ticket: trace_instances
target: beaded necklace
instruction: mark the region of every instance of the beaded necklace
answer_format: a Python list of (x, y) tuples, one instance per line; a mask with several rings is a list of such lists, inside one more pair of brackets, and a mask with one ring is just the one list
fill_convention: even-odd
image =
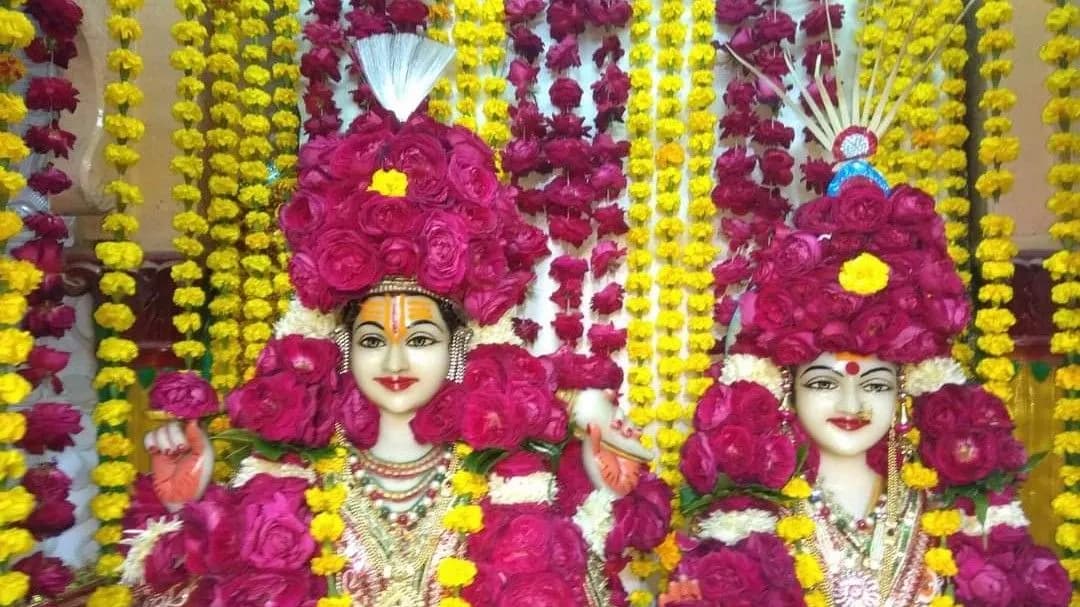
[[(378, 459), (368, 452), (360, 452), (350, 457), (350, 492), (355, 500), (367, 501), (383, 521), (390, 521), (405, 528), (412, 528), (424, 517), (431, 508), (446, 480), (453, 462), (452, 454), (449, 450), (435, 448), (414, 462), (396, 463)], [(385, 481), (413, 481), (410, 487), (397, 490), (387, 488), (380, 480)], [(410, 501), (414, 502), (402, 511), (402, 506)]]

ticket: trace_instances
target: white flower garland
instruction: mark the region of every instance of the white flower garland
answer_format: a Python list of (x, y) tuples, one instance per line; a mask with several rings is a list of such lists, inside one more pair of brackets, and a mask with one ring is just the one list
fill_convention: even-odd
[(149, 521), (145, 529), (124, 531), (131, 536), (120, 542), (131, 547), (124, 561), (121, 573), (121, 583), (130, 587), (135, 587), (143, 584), (145, 580), (145, 562), (152, 552), (158, 541), (166, 535), (179, 531), (183, 528), (183, 523), (178, 517), (174, 518), (163, 517)]
[(281, 338), (287, 335), (296, 334), (310, 338), (330, 339), (338, 324), (338, 319), (336, 315), (323, 313), (306, 307), (297, 299), (292, 299), (289, 308), (283, 316), (276, 323), (274, 329), (275, 338)]
[(774, 533), (779, 519), (770, 512), (764, 510), (751, 508), (746, 510), (729, 512), (717, 511), (709, 515), (699, 526), (701, 537), (716, 540), (728, 545), (733, 545), (755, 533)]
[(973, 536), (980, 536), (984, 534), (984, 529), (991, 529), (1000, 525), (1004, 525), (1016, 528), (1025, 528), (1029, 526), (1030, 522), (1025, 513), (1021, 504), (1017, 500), (1006, 505), (996, 506), (989, 506), (987, 513), (985, 526), (979, 522), (978, 517), (964, 515), (961, 533)]
[(617, 496), (606, 487), (592, 491), (572, 517), (573, 522), (578, 526), (591, 551), (598, 557), (603, 558), (606, 540), (614, 526), (613, 511), (612, 506)]
[(939, 357), (929, 359), (916, 364), (906, 365), (904, 369), (904, 389), (909, 395), (916, 397), (936, 391), (949, 384), (962, 385), (968, 381), (960, 364), (950, 357)]
[(739, 381), (747, 381), (759, 384), (769, 390), (778, 400), (782, 400), (784, 396), (783, 385), (783, 374), (780, 368), (769, 359), (747, 354), (734, 354), (725, 358), (720, 382), (729, 385)]
[(253, 457), (247, 457), (241, 463), (231, 483), (233, 488), (238, 488), (244, 486), (259, 474), (267, 474), (276, 478), (300, 478), (311, 484), (315, 483), (317, 479), (316, 473), (308, 468), (292, 464), (284, 464)]
[(531, 503), (536, 504), (549, 504), (553, 502), (556, 496), (557, 488), (554, 475), (549, 472), (536, 472), (528, 475), (508, 478), (493, 474), (489, 483), (489, 495), (491, 503), (497, 505), (510, 505)]

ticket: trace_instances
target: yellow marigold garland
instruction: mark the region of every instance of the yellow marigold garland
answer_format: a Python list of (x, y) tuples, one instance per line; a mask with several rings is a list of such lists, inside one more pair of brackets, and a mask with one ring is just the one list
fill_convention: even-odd
[[(447, 0), (432, 1), (428, 6), (429, 11), (428, 20), (427, 36), (433, 40), (445, 44), (451, 44), (450, 33), (448, 28), (453, 16), (452, 9)], [(441, 77), (436, 83), (431, 92), (428, 99), (428, 114), (434, 119), (444, 123), (450, 123), (453, 116), (451, 102), (453, 86), (448, 77)]]
[[(214, 5), (212, 16), (214, 32), (211, 37), (207, 68), (212, 77), (210, 114), (212, 127), (207, 133), (207, 142), (210, 149), (209, 164), (211, 171), (207, 184), (210, 197), (207, 212), (213, 249), (206, 257), (206, 267), (210, 272), (210, 284), (215, 293), (209, 304), (208, 310), (213, 321), (208, 327), (212, 361), (210, 382), (222, 393), (239, 384), (240, 327), (236, 318), (241, 308), (239, 267), (240, 257), (236, 244), (240, 237), (238, 194), (240, 163), (235, 153), (240, 144), (239, 127), (243, 114), (237, 105), (239, 90), (236, 84), (240, 79), (239, 42), (235, 34), (239, 21), (233, 2)], [(196, 254), (202, 254), (202, 244), (196, 240), (186, 243)]]
[[(497, 159), (501, 150), (510, 140), (511, 134), (508, 122), (509, 118), (509, 103), (502, 98), (507, 85), (506, 80), (500, 72), (506, 58), (507, 36), (504, 22), (504, 0), (482, 0), (480, 15), (480, 39), (483, 43), (480, 53), (481, 64), (487, 68), (480, 80), (480, 92), (477, 96), (484, 98), (477, 127), (477, 133), (496, 153)], [(498, 160), (496, 166), (500, 167)]]
[(1080, 192), (1075, 191), (1078, 168), (1075, 160), (1080, 156), (1080, 135), (1074, 133), (1073, 121), (1080, 116), (1080, 103), (1075, 92), (1080, 86), (1080, 70), (1077, 66), (1080, 48), (1076, 30), (1080, 27), (1080, 8), (1064, 0), (1050, 0), (1051, 8), (1044, 23), (1051, 39), (1040, 49), (1040, 56), (1053, 70), (1045, 82), (1051, 96), (1043, 110), (1043, 122), (1053, 129), (1046, 146), (1056, 161), (1047, 176), (1052, 193), (1046, 206), (1057, 216), (1049, 234), (1061, 242), (1062, 249), (1044, 264), (1055, 280), (1051, 298), (1057, 306), (1053, 316), (1055, 333), (1051, 339), (1051, 352), (1062, 356), (1066, 362), (1057, 379), (1063, 393), (1055, 405), (1054, 417), (1064, 423), (1064, 430), (1055, 438), (1055, 451), (1066, 460), (1061, 472), (1064, 489), (1053, 501), (1054, 512), (1065, 521), (1059, 528), (1055, 537), (1064, 552), (1063, 563), (1074, 585), (1072, 604), (1080, 603), (1080, 547), (1075, 530), (1080, 520), (1080, 485), (1077, 481), (1077, 464), (1080, 460), (1080, 393), (1076, 389), (1076, 363), (1080, 361), (1080, 312), (1077, 305), (1080, 300), (1080, 264), (1075, 252), (1080, 240)]
[[(467, 536), (482, 531), (484, 524), (483, 511), (479, 503), (488, 492), (487, 478), (478, 473), (463, 469), (458, 469), (451, 478), (451, 486), (455, 496), (455, 502), (444, 516), (442, 523), (447, 530), (457, 533), (462, 537), (462, 545), (467, 545)], [(436, 578), (448, 596), (443, 596), (438, 607), (471, 607), (471, 603), (461, 597), (461, 591), (474, 581), (477, 571), (476, 565), (466, 558), (448, 557), (441, 560), (437, 566)], [(463, 443), (458, 443), (455, 447), (455, 456), (463, 460), (473, 449)]]
[[(10, 557), (32, 550), (34, 540), (25, 529), (12, 525), (22, 522), (32, 513), (35, 497), (18, 484), (26, 469), (24, 455), (12, 445), (25, 435), (26, 421), (22, 413), (5, 410), (22, 401), (31, 391), (31, 385), (15, 371), (17, 365), (25, 361), (33, 344), (33, 338), (28, 332), (18, 329), (27, 308), (26, 296), (35, 289), (42, 279), (42, 273), (30, 262), (15, 260), (5, 254), (0, 258), (0, 351), (6, 354), (0, 364), (0, 489), (0, 502), (4, 503), (0, 520), (0, 606), (20, 604), (29, 592), (30, 578), (24, 573), (10, 570)], [(6, 251), (7, 240), (21, 232), (23, 225), (18, 213), (6, 209), (6, 205), (26, 183), (22, 175), (8, 168), (24, 159), (30, 152), (10, 127), (22, 121), (27, 111), (22, 98), (11, 93), (9, 88), (17, 78), (0, 82), (0, 105), (3, 116), (0, 120), (0, 138), (11, 140), (0, 155), (0, 171), (4, 176), (0, 183), (12, 185), (0, 192), (4, 208), (0, 213), (0, 251)], [(34, 26), (21, 11), (13, 10), (22, 3), (10, 0), (0, 4), (0, 51), (19, 68), (12, 72), (25, 73), (25, 67), (13, 52), (28, 46), (35, 34)]]
[(659, 6), (660, 22), (656, 29), (658, 51), (656, 64), (660, 69), (654, 113), (656, 138), (654, 207), (658, 216), (653, 225), (654, 254), (660, 262), (655, 275), (658, 287), (656, 325), (658, 332), (655, 344), (660, 357), (654, 362), (660, 390), (654, 409), (657, 422), (656, 443), (660, 450), (658, 475), (673, 488), (680, 486), (683, 479), (678, 467), (679, 451), (687, 436), (681, 422), (686, 415), (683, 404), (679, 402), (683, 389), (682, 377), (684, 368), (682, 335), (685, 323), (683, 283), (686, 270), (679, 265), (685, 226), (682, 216), (683, 183), (686, 154), (683, 146), (686, 127), (682, 103), (685, 59), (682, 52), (688, 31), (682, 20), (686, 8), (682, 0), (663, 0)]
[[(246, 368), (245, 378), (254, 374), (253, 364), (271, 334), (270, 320), (276, 309), (268, 300), (274, 293), (272, 282), (273, 261), (268, 253), (272, 245), (270, 229), (275, 220), (269, 212), (271, 196), (268, 180), (273, 147), (269, 139), (272, 121), (265, 116), (273, 98), (265, 91), (273, 75), (265, 66), (268, 61), (268, 50), (261, 41), (269, 32), (267, 18), (271, 9), (268, 0), (242, 0), (238, 3), (239, 29), (243, 39), (240, 51), (242, 85), (237, 97), (242, 114), (239, 124), (240, 139), (237, 153), (239, 160), (239, 189), (237, 199), (243, 212), (243, 246), (240, 261), (241, 291), (241, 312), (244, 322), (240, 330), (243, 360)], [(283, 120), (282, 128), (299, 127), (299, 120), (294, 114), (287, 112), (273, 114), (274, 121)]]
[[(1006, 402), (1010, 402), (1010, 383), (1014, 374), (1013, 363), (1008, 356), (1013, 350), (1013, 343), (1007, 332), (1016, 320), (1006, 306), (1012, 298), (1010, 283), (1014, 270), (1012, 259), (1018, 251), (1011, 240), (1014, 225), (1012, 219), (1004, 215), (989, 213), (980, 220), (981, 241), (975, 252), (983, 282), (978, 298), (979, 308), (976, 313), (974, 324), (979, 333), (975, 343), (982, 356), (975, 369), (986, 389)], [(994, 206), (1012, 187), (1013, 175), (1004, 165), (1017, 159), (1019, 152), (1019, 139), (1009, 134), (1013, 125), (1006, 114), (1016, 103), (1016, 94), (1001, 85), (1001, 80), (1011, 72), (1012, 64), (1002, 59), (1003, 54), (1015, 46), (1015, 36), (1005, 27), (1012, 21), (1013, 5), (1007, 0), (989, 0), (975, 12), (976, 23), (981, 33), (977, 47), (985, 65), (997, 66), (986, 73), (989, 85), (978, 103), (987, 116), (983, 123), (985, 135), (979, 144), (978, 155), (980, 163), (985, 169), (974, 185), (981, 197)]]
[[(299, 0), (274, 0), (273, 6), (275, 13), (273, 24), (274, 37), (270, 48), (273, 59), (272, 74), (274, 81), (273, 102), (276, 110), (272, 118), (272, 142), (275, 154), (273, 165), (275, 171), (272, 200), (275, 211), (272, 216), (277, 217), (276, 209), (287, 201), (295, 188), (300, 121), (297, 106), (299, 96), (297, 88), (300, 77), (299, 66), (297, 62), (298, 42), (301, 26), (297, 15), (299, 8)], [(288, 306), (288, 297), (292, 290), (287, 271), (289, 257), (283, 235), (277, 221), (273, 221), (273, 227), (271, 235), (274, 266), (272, 282), (273, 291), (278, 298), (277, 311), (279, 315), (284, 313)]]
[(337, 446), (332, 455), (315, 462), (315, 468), (319, 475), (321, 486), (312, 487), (305, 492), (306, 503), (313, 513), (310, 529), (313, 538), (320, 547), (319, 552), (312, 559), (310, 565), (313, 573), (318, 576), (325, 576), (327, 580), (327, 596), (319, 599), (317, 607), (348, 607), (352, 604), (350, 596), (342, 593), (337, 584), (337, 574), (342, 571), (347, 563), (346, 558), (337, 552), (335, 547), (346, 526), (340, 512), (348, 496), (347, 488), (341, 479), (346, 472), (347, 452), (343, 446)]
[(481, 61), (481, 53), (480, 42), (482, 33), (481, 18), (483, 0), (452, 0), (453, 22), (451, 29), (452, 44), (456, 51), (456, 76), (452, 84), (454, 104), (453, 109), (454, 123), (476, 132), (478, 125), (477, 104), (480, 88), (479, 66)]
[(179, 153), (171, 161), (171, 170), (184, 180), (172, 189), (173, 197), (184, 209), (173, 217), (173, 226), (178, 234), (173, 243), (186, 260), (172, 268), (171, 274), (178, 291), (174, 300), (180, 310), (173, 318), (173, 324), (185, 339), (172, 345), (173, 352), (184, 361), (185, 368), (193, 369), (205, 353), (205, 346), (195, 336), (202, 327), (202, 304), (205, 300), (205, 295), (200, 286), (203, 276), (200, 260), (201, 247), (188, 246), (191, 241), (199, 241), (208, 231), (208, 225), (200, 210), (203, 197), (201, 187), (204, 170), (203, 152), (206, 146), (205, 136), (199, 128), (202, 115), (199, 100), (205, 86), (202, 76), (208, 60), (202, 50), (208, 37), (208, 31), (200, 20), (206, 12), (206, 6), (199, 0), (176, 0), (175, 5), (183, 18), (171, 27), (172, 37), (179, 46), (169, 57), (173, 68), (183, 73), (177, 84), (176, 90), (179, 100), (173, 105), (173, 117), (181, 126), (172, 134), (172, 140)]
[[(125, 435), (130, 404), (125, 400), (128, 388), (137, 381), (131, 363), (139, 353), (136, 344), (119, 336), (134, 323), (134, 314), (123, 301), (135, 293), (136, 283), (131, 274), (141, 266), (143, 257), (141, 247), (131, 239), (139, 224), (127, 211), (143, 201), (139, 187), (125, 180), (126, 173), (138, 160), (139, 154), (128, 145), (144, 131), (142, 124), (129, 113), (142, 102), (143, 94), (133, 81), (141, 68), (141, 61), (130, 61), (109, 66), (117, 71), (117, 80), (105, 86), (105, 100), (115, 113), (106, 117), (106, 122), (127, 123), (129, 128), (111, 131), (114, 141), (105, 146), (104, 159), (116, 169), (118, 177), (105, 186), (106, 193), (112, 195), (115, 202), (114, 211), (105, 221), (105, 230), (111, 230), (112, 240), (97, 243), (95, 252), (105, 269), (98, 288), (107, 300), (95, 312), (95, 319), (105, 334), (98, 348), (99, 370), (92, 383), (102, 396), (94, 415), (100, 437), (99, 446), (106, 447), (118, 442), (105, 437)], [(91, 511), (102, 524), (95, 537), (102, 548), (95, 572), (108, 582), (96, 590), (88, 600), (89, 607), (124, 606), (131, 604), (130, 590), (115, 582), (123, 559), (116, 546), (120, 538), (120, 522), (130, 502), (129, 487), (135, 476), (135, 468), (127, 459), (128, 448), (99, 450), (99, 463), (91, 475), (101, 491), (91, 501)], [(137, 24), (132, 14), (142, 6), (142, 0), (109, 0), (111, 24)], [(141, 28), (136, 27), (109, 27), (110, 35), (127, 55), (137, 56), (130, 46), (141, 37)]]

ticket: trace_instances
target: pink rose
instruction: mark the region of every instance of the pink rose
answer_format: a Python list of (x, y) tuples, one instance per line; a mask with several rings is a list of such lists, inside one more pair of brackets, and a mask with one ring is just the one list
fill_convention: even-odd
[(63, 253), (63, 245), (58, 240), (49, 238), (35, 238), (13, 249), (11, 254), (14, 258), (32, 263), (45, 273), (57, 273), (62, 271), (64, 266)]
[(323, 311), (328, 311), (334, 307), (336, 303), (335, 298), (319, 271), (314, 258), (306, 252), (298, 251), (293, 254), (289, 262), (289, 269), (290, 281), (294, 286), (301, 302), (307, 307)]
[[(353, 133), (346, 136), (337, 143), (327, 155), (328, 164), (325, 168), (331, 177), (350, 182), (367, 182), (377, 167), (380, 157), (384, 153), (385, 145), (391, 138), (389, 130), (379, 129), (360, 133)], [(333, 69), (337, 70), (337, 55), (333, 53)]]
[(81, 414), (71, 404), (55, 402), (40, 402), (23, 412), (26, 419), (26, 432), (22, 439), (16, 442), (16, 446), (33, 454), (43, 454), (46, 450), (59, 451), (74, 445), (73, 435), (82, 431)]
[(614, 269), (627, 252), (627, 248), (620, 248), (614, 241), (608, 240), (604, 240), (597, 243), (590, 255), (590, 262), (593, 278), (599, 278), (607, 274), (609, 271)]
[(598, 314), (612, 314), (621, 309), (623, 302), (624, 289), (620, 284), (612, 282), (607, 285), (595, 293), (591, 299), (590, 308)]
[(487, 204), (491, 202), (499, 188), (498, 178), (490, 164), (490, 159), (474, 151), (472, 147), (461, 146), (454, 149), (450, 157), (448, 171), (448, 180), (454, 196), (460, 201)]
[(549, 94), (552, 104), (566, 113), (579, 106), (583, 92), (581, 88), (575, 80), (564, 77), (559, 77), (554, 81), (549, 90)]
[(419, 280), (421, 285), (438, 293), (452, 293), (458, 288), (465, 276), (467, 261), (467, 245), (468, 231), (464, 222), (459, 216), (435, 210), (429, 215), (425, 224), (419, 235), (424, 258), (420, 268)]
[(357, 225), (361, 232), (373, 238), (398, 237), (413, 238), (422, 218), (421, 213), (417, 208), (416, 203), (404, 198), (389, 198), (376, 194), (371, 194), (363, 198), (357, 214)]
[(422, 443), (437, 444), (443, 444), (453, 442), (460, 437), (463, 389), (452, 383), (447, 383), (432, 400), (418, 410), (416, 414), (410, 422), (410, 426), (417, 440)]
[(545, 5), (541, 0), (509, 0), (505, 6), (505, 11), (508, 18), (514, 23), (528, 21), (540, 14)]
[(763, 177), (763, 182), (767, 185), (779, 186), (783, 187), (789, 185), (793, 179), (793, 175), (792, 168), (794, 164), (794, 158), (786, 150), (778, 148), (768, 148), (761, 157), (761, 166)]
[(185, 552), (185, 545), (183, 533), (178, 531), (162, 536), (154, 545), (153, 549), (146, 559), (145, 564), (145, 574), (146, 582), (154, 591), (162, 592), (188, 579), (189, 573), (184, 566)]
[(479, 240), (473, 239), (468, 246), (468, 264), (467, 279), (472, 288), (488, 288), (495, 287), (499, 284), (500, 280), (504, 280), (509, 270), (508, 263), (498, 242), (494, 240)]
[(27, 108), (33, 110), (52, 111), (59, 112), (65, 110), (71, 112), (75, 112), (78, 102), (78, 90), (74, 88), (71, 81), (60, 77), (38, 77), (31, 78), (28, 90), (25, 94), (25, 100)]
[(314, 600), (310, 595), (315, 592), (311, 574), (303, 572), (284, 574), (253, 572), (247, 572), (226, 577), (216, 585), (212, 602), (209, 607), (264, 607), (272, 605), (276, 607), (299, 607), (309, 604)]
[(695, 411), (693, 423), (695, 429), (701, 431), (708, 432), (716, 430), (728, 422), (733, 412), (733, 390), (730, 385), (717, 382), (711, 385), (699, 401)]
[(749, 17), (759, 15), (763, 9), (755, 0), (718, 0), (716, 3), (716, 17), (719, 22), (726, 25), (737, 25)]
[(962, 486), (983, 480), (998, 467), (998, 445), (991, 434), (986, 432), (961, 429), (957, 432), (946, 436), (935, 437), (920, 442), (919, 449), (920, 455), (927, 464), (938, 472), (942, 484), (946, 486)]
[(325, 200), (320, 196), (311, 192), (302, 190), (295, 193), (289, 202), (280, 209), (280, 221), (282, 228), (287, 234), (291, 242), (298, 242), (299, 238), (304, 237), (317, 231), (322, 226), (325, 214), (326, 204)]
[(492, 470), (493, 473), (505, 478), (514, 477), (526, 476), (534, 473), (546, 471), (547, 467), (547, 463), (545, 459), (535, 453), (523, 451), (518, 451), (499, 461)]
[(744, 427), (730, 424), (721, 428), (716, 432), (709, 435), (710, 446), (715, 454), (719, 471), (726, 474), (736, 483), (745, 484), (755, 482), (754, 469), (757, 464), (754, 460), (755, 440), (752, 434)]
[(535, 278), (531, 272), (514, 272), (503, 277), (501, 281), (494, 287), (486, 289), (481, 288), (477, 289), (470, 288), (464, 298), (464, 307), (469, 316), (481, 325), (489, 325), (495, 323), (509, 310), (522, 302), (529, 283)]
[(1013, 604), (1013, 589), (1010, 577), (1006, 571), (973, 550), (962, 550), (955, 553), (958, 569), (956, 578), (956, 597), (966, 605), (977, 607), (1006, 607)]
[(471, 389), (464, 400), (462, 427), (462, 436), (475, 449), (496, 448), (509, 450), (517, 448), (527, 435), (526, 413), (522, 405), (489, 388)]
[(794, 223), (797, 228), (819, 234), (831, 233), (840, 227), (838, 223), (833, 217), (836, 202), (833, 198), (821, 197), (800, 206), (795, 212)]
[(795, 331), (779, 337), (773, 344), (774, 360), (779, 365), (798, 365), (813, 359), (822, 351), (815, 343), (813, 334), (805, 331)]
[(55, 598), (62, 594), (74, 580), (74, 574), (60, 559), (52, 557), (45, 557), (41, 551), (19, 560), (12, 568), (27, 575), (30, 579), (30, 590), (31, 594)]
[(275, 495), (265, 502), (248, 504), (242, 513), (244, 522), (241, 534), (242, 540), (240, 555), (248, 565), (258, 570), (285, 573), (301, 569), (315, 552), (316, 545), (308, 529), (308, 522), (302, 519), (294, 505), (283, 495)]
[(515, 517), (500, 528), (496, 530), (491, 555), (492, 566), (501, 573), (508, 576), (519, 574), (535, 574), (545, 571), (548, 566), (546, 559), (538, 557), (550, 555), (555, 522), (551, 517), (539, 514), (526, 513)]
[(1069, 604), (1071, 586), (1067, 573), (1055, 555), (1048, 549), (1037, 546), (1032, 546), (1023, 551), (1019, 564), (1017, 576), (1025, 591), (1024, 604), (1041, 607), (1058, 607)]
[(335, 388), (337, 377), (336, 370), (340, 355), (337, 345), (328, 339), (304, 337), (300, 335), (292, 334), (279, 338), (273, 339), (267, 343), (256, 363), (257, 372), (261, 375), (282, 372), (294, 373), (300, 382), (307, 385), (323, 385), (329, 388)]
[(552, 325), (558, 338), (564, 342), (575, 343), (582, 336), (583, 330), (583, 314), (580, 312), (557, 312)]
[[(546, 67), (555, 72), (561, 72), (573, 67), (577, 67), (581, 65), (579, 47), (575, 36), (571, 35), (558, 40), (553, 46), (549, 47), (545, 61)], [(553, 98), (552, 100), (556, 107), (562, 107), (557, 104)]]
[(842, 187), (835, 203), (834, 215), (842, 229), (866, 233), (872, 232), (887, 219), (890, 209), (889, 201), (880, 187), (869, 179), (857, 177), (847, 180)]
[(155, 380), (149, 395), (152, 407), (166, 412), (180, 419), (196, 419), (219, 412), (219, 406), (217, 394), (211, 385), (197, 373), (192, 371), (178, 371), (159, 375)]
[(791, 16), (784, 12), (779, 10), (768, 10), (755, 24), (759, 35), (767, 42), (779, 42), (784, 40), (794, 44), (796, 25)]
[(884, 345), (889, 343), (909, 322), (907, 315), (894, 309), (886, 304), (878, 304), (864, 309), (852, 320), (851, 327), (855, 336), (856, 350), (865, 353), (878, 352)]
[(771, 259), (775, 264), (778, 277), (794, 277), (802, 275), (817, 266), (821, 259), (821, 246), (819, 241), (814, 235), (796, 231), (785, 237), (773, 245)]
[(525, 605), (532, 607), (572, 607), (578, 604), (572, 597), (574, 589), (568, 582), (565, 576), (558, 573), (546, 572), (517, 575), (510, 578), (498, 596), (497, 607), (514, 607)]
[(376, 283), (381, 277), (380, 267), (376, 250), (372, 246), (369, 240), (350, 230), (334, 229), (324, 231), (316, 243), (316, 259), (319, 273), (326, 284), (341, 291), (358, 293)]
[(759, 567), (753, 559), (738, 551), (725, 547), (712, 551), (692, 564), (691, 576), (699, 582), (703, 598), (716, 605), (744, 605), (748, 607), (753, 604), (754, 597), (761, 593), (765, 586)]
[(69, 189), (73, 183), (70, 177), (63, 171), (56, 168), (50, 162), (46, 167), (33, 173), (29, 178), (27, 182), (29, 187), (40, 194), (47, 196), (59, 194)]
[(54, 464), (45, 464), (28, 469), (20, 482), (25, 489), (41, 501), (58, 501), (67, 499), (71, 486), (71, 479)]
[(419, 252), (414, 242), (404, 238), (389, 238), (381, 243), (379, 249), (379, 257), (385, 265), (386, 273), (390, 275), (407, 276), (414, 275), (417, 271), (419, 260)]
[(752, 325), (767, 331), (785, 329), (796, 325), (797, 315), (801, 313), (798, 309), (798, 304), (784, 287), (778, 284), (767, 284), (763, 289), (746, 293), (741, 299), (742, 322), (746, 325)]
[(891, 206), (890, 220), (899, 224), (917, 224), (936, 220), (940, 221), (935, 209), (934, 199), (923, 191), (905, 184), (894, 187), (889, 196), (889, 202)]
[(557, 483), (559, 487), (556, 497), (558, 508), (561, 514), (565, 516), (572, 516), (594, 488), (584, 469), (582, 458), (582, 444), (580, 440), (572, 439), (564, 450), (559, 462), (557, 473)]
[(780, 489), (789, 481), (795, 471), (797, 460), (795, 447), (789, 438), (780, 434), (769, 434), (759, 439), (756, 460), (760, 468), (759, 483), (773, 489)]
[(614, 526), (605, 543), (605, 554), (614, 557), (621, 556), (628, 547), (647, 552), (659, 545), (664, 539), (667, 533), (672, 513), (671, 505), (672, 491), (658, 478), (651, 474), (642, 478), (631, 492), (615, 501), (612, 506), (612, 515), (614, 519)]
[[(870, 240), (870, 244), (872, 252), (886, 253), (903, 251), (911, 248), (912, 244), (912, 235), (908, 232), (897, 228), (893, 226), (883, 226), (873, 233)], [(954, 271), (949, 273), (955, 275)]]
[(441, 142), (433, 136), (413, 130), (398, 135), (390, 141), (387, 160), (392, 167), (406, 174), (408, 181), (407, 195), (410, 200), (428, 205), (442, 205), (447, 199), (447, 158)]
[(47, 302), (43, 302), (30, 308), (24, 319), (24, 325), (27, 330), (36, 337), (61, 337), (74, 325), (75, 319), (74, 309), (68, 305), (57, 305)]
[(233, 569), (238, 566), (240, 536), (236, 524), (235, 498), (225, 489), (212, 483), (201, 500), (187, 504), (181, 512), (181, 517), (184, 523), (183, 532), (185, 540), (185, 565), (194, 574), (222, 573)]
[(425, 24), (428, 16), (428, 10), (427, 6), (418, 0), (393, 0), (387, 8), (387, 15), (391, 21), (400, 27), (407, 29), (420, 27)]
[(314, 392), (301, 383), (295, 375), (283, 372), (271, 376), (257, 377), (226, 397), (226, 407), (235, 425), (253, 431), (267, 440), (320, 446), (326, 444), (332, 432), (332, 424), (315, 425), (318, 405)]
[(532, 138), (519, 138), (514, 140), (504, 149), (503, 162), (503, 168), (514, 175), (522, 176), (541, 168), (541, 147), (538, 139)]
[(66, 499), (59, 500), (39, 501), (30, 515), (24, 522), (25, 527), (30, 531), (37, 540), (54, 537), (71, 528), (75, 523), (75, 506)]
[(514, 267), (531, 267), (535, 262), (549, 254), (547, 234), (535, 227), (524, 222), (520, 222), (503, 230), (503, 234), (506, 240), (504, 252), (510, 264)]
[(370, 448), (377, 441), (380, 419), (380, 412), (378, 408), (364, 397), (354, 381), (349, 381), (335, 397), (339, 400), (336, 408), (347, 439), (355, 447), (361, 449)]

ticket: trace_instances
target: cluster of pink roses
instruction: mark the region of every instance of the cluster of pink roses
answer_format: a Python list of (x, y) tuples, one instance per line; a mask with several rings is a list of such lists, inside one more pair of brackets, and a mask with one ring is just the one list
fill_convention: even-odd
[[(701, 494), (711, 494), (722, 478), (738, 486), (756, 485), (779, 491), (797, 471), (799, 446), (807, 443), (795, 420), (783, 415), (776, 397), (760, 384), (738, 380), (732, 384), (714, 383), (701, 398), (694, 415), (694, 431), (682, 448), (680, 469), (693, 489)], [(783, 422), (788, 422), (789, 432), (782, 430)]]
[[(809, 362), (823, 351), (844, 351), (875, 355), (897, 363), (916, 362), (948, 353), (951, 338), (966, 326), (970, 313), (966, 292), (946, 249), (943, 221), (935, 211), (934, 200), (924, 192), (902, 184), (887, 194), (868, 178), (856, 177), (846, 180), (836, 197), (822, 196), (800, 207), (795, 214), (795, 230), (778, 227), (768, 247), (756, 253), (753, 286), (740, 300), (742, 329), (733, 350), (769, 357), (782, 366)], [(837, 280), (843, 264), (863, 253), (871, 253), (889, 266), (887, 287), (871, 295), (860, 295), (843, 289)]]
[(922, 396), (915, 400), (914, 415), (915, 426), (920, 431), (919, 454), (923, 462), (937, 471), (940, 481), (940, 489), (969, 485), (985, 481), (994, 473), (1015, 474), (1027, 464), (1027, 455), (1023, 444), (1013, 436), (1014, 425), (1003, 402), (979, 386), (947, 385), (936, 391)]
[(507, 345), (483, 345), (470, 352), (462, 387), (463, 395), (461, 437), (475, 449), (493, 449), (516, 450), (528, 439), (554, 443), (561, 442), (566, 436), (569, 421), (566, 404), (556, 396), (556, 377), (552, 365), (546, 361), (535, 357), (523, 348)]
[[(53, 464), (44, 464), (29, 469), (20, 481), (23, 488), (35, 498), (34, 508), (29, 517), (21, 523), (38, 540), (54, 537), (71, 528), (75, 522), (75, 506), (69, 500), (71, 479)], [(53, 598), (63, 593), (74, 579), (74, 574), (59, 558), (45, 557), (42, 552), (35, 552), (13, 563), (12, 569), (27, 574), (32, 594)]]
[(1055, 607), (1069, 604), (1071, 589), (1068, 574), (1052, 551), (1035, 544), (1027, 529), (1002, 524), (993, 527), (986, 535), (955, 534), (949, 538), (949, 546), (953, 552), (958, 569), (955, 579), (957, 601), (969, 607), (1006, 607), (1016, 605), (1031, 607)]
[(688, 538), (681, 538), (684, 554), (676, 574), (698, 581), (702, 599), (669, 603), (667, 607), (707, 607), (718, 605), (737, 607), (757, 607), (763, 605), (772, 605), (788, 607), (801, 607), (805, 605), (804, 595), (795, 573), (794, 563), (784, 543), (776, 535), (756, 532), (730, 546), (714, 540), (701, 542)]
[(331, 340), (289, 335), (268, 342), (256, 363), (255, 377), (227, 396), (225, 402), (230, 418), (235, 426), (254, 432), (265, 440), (317, 448), (329, 445), (341, 405), (340, 375), (336, 372), (341, 352)]
[[(304, 492), (309, 485), (302, 479), (272, 477), (266, 474), (257, 476), (240, 488), (230, 490), (213, 484), (201, 500), (187, 504), (179, 514), (184, 527), (159, 539), (145, 562), (145, 581), (153, 591), (160, 592), (197, 577), (198, 584), (187, 604), (215, 607), (250, 607), (270, 605), (297, 607), (311, 605), (325, 593), (325, 578), (314, 576), (309, 569), (309, 560), (315, 555), (317, 546), (309, 531), (312, 514), (305, 504)], [(151, 520), (167, 517), (168, 513), (155, 496), (148, 476), (137, 481), (134, 499), (125, 519), (125, 528), (142, 528)]]
[[(327, 311), (355, 299), (386, 276), (415, 277), (424, 288), (462, 302), (471, 319), (488, 325), (521, 300), (533, 276), (532, 265), (548, 253), (545, 234), (520, 219), (515, 204), (516, 189), (499, 184), (491, 150), (472, 133), (461, 127), (447, 127), (421, 115), (398, 127), (373, 114), (366, 114), (346, 136), (328, 136), (311, 141), (301, 150), (299, 186), (291, 201), (281, 210), (281, 224), (294, 254), (290, 264), (291, 279), (304, 305)], [(387, 196), (370, 189), (374, 173), (380, 170), (403, 172), (408, 181), (404, 197)]]

